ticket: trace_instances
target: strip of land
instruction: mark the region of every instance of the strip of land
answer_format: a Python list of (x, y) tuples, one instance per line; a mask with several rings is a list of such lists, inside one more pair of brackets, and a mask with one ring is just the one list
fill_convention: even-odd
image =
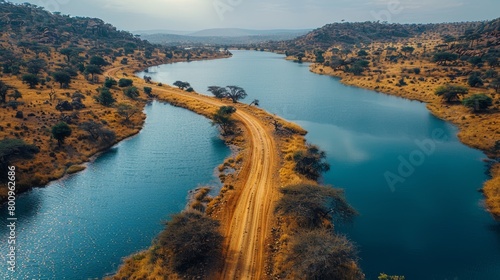
[[(222, 271), (217, 272), (216, 279), (263, 279), (266, 265), (266, 241), (269, 236), (273, 223), (272, 218), (273, 205), (278, 198), (277, 191), (279, 184), (279, 171), (280, 167), (278, 151), (273, 134), (268, 123), (264, 123), (262, 119), (256, 116), (255, 110), (247, 105), (230, 103), (238, 109), (234, 116), (245, 128), (248, 137), (244, 166), (237, 177), (240, 184), (217, 212), (217, 217), (221, 222), (225, 238), (224, 247), (224, 265)], [(140, 79), (135, 79), (133, 84), (151, 86), (160, 100), (165, 100), (178, 105), (180, 98), (184, 104), (191, 104), (190, 109), (193, 109), (193, 101), (204, 111), (202, 113), (206, 115), (210, 110), (214, 111), (221, 106), (227, 106), (228, 102), (219, 100), (206, 96), (170, 88), (147, 85)], [(120, 67), (108, 70), (105, 75), (119, 79), (118, 73), (125, 70)]]

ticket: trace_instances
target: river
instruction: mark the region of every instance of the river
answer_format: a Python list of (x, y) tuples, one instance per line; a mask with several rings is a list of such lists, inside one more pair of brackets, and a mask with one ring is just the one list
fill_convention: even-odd
[[(209, 85), (237, 85), (245, 88), (249, 95), (245, 103), (259, 98), (261, 107), (299, 124), (309, 131), (306, 139), (327, 151), (332, 170), (324, 175), (324, 183), (345, 189), (348, 201), (361, 213), (352, 224), (337, 226), (338, 230), (357, 243), (361, 258), (360, 263), (369, 280), (374, 279), (381, 273), (405, 275), (409, 279), (497, 279), (500, 273), (500, 227), (484, 210), (482, 196), (477, 191), (487, 179), (483, 153), (461, 144), (456, 137), (457, 127), (431, 116), (424, 104), (341, 84), (338, 79), (309, 72), (308, 65), (286, 61), (282, 55), (249, 51), (235, 51), (232, 58), (217, 60), (170, 64), (150, 68), (148, 73), (154, 80), (171, 84), (177, 80), (188, 81), (199, 93), (206, 93)], [(209, 121), (186, 110), (154, 102), (145, 109), (148, 117), (144, 128), (138, 135), (121, 143), (99, 157), (85, 171), (22, 195), (18, 199), (18, 266), (17, 279), (83, 279), (98, 277), (115, 270), (123, 257), (147, 247), (162, 228), (162, 221), (185, 207), (187, 192), (202, 183), (218, 184), (213, 170), (229, 154), (229, 150), (218, 138), (216, 129), (210, 126)], [(6, 206), (0, 208), (0, 252), (6, 252)], [(3, 254), (0, 266), (0, 279), (6, 279), (6, 263)]]
[(250, 51), (234, 51), (234, 56), (228, 59), (170, 64), (150, 68), (147, 74), (156, 81), (171, 84), (177, 80), (187, 81), (198, 92), (207, 94), (207, 86), (239, 85), (248, 92), (247, 103), (259, 98), (262, 108), (299, 124), (308, 131), (307, 140), (326, 150), (332, 168), (324, 177), (324, 183), (345, 189), (348, 201), (361, 213), (352, 224), (339, 227), (340, 231), (348, 235), (359, 247), (362, 268), (370, 279), (375, 279), (381, 272), (407, 276), (407, 279), (496, 279), (500, 276), (500, 227), (483, 208), (483, 196), (477, 191), (487, 179), (484, 153), (461, 144), (456, 136), (458, 128), (433, 116), (422, 103), (341, 84), (337, 78), (310, 73), (308, 63), (300, 64), (284, 60), (283, 55)]
[(18, 226), (17, 231), (17, 273), (7, 275), (7, 265), (5, 260), (7, 228), (6, 223), (7, 210), (5, 206), (1, 207), (0, 234), (1, 240), (0, 279), (78, 279), (101, 278), (106, 274), (114, 272), (122, 262), (122, 258), (140, 250), (146, 249), (163, 228), (162, 222), (168, 219), (169, 215), (179, 212), (185, 208), (189, 191), (202, 184), (219, 186), (220, 182), (216, 176), (215, 169), (231, 152), (219, 138), (217, 130), (203, 117), (186, 110), (157, 102), (145, 107), (147, 118), (143, 130), (137, 135), (120, 143), (90, 163), (87, 170), (52, 183), (44, 188), (35, 189), (20, 196), (17, 201)]

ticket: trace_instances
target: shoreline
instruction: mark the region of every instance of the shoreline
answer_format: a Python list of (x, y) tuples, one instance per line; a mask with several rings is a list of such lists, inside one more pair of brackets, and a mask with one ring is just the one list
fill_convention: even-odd
[[(364, 76), (356, 76), (338, 71), (326, 71), (324, 66), (311, 62), (306, 63), (310, 63), (309, 68), (310, 72), (320, 75), (324, 75), (338, 78), (341, 83), (347, 86), (352, 86), (373, 91), (382, 94), (400, 97), (412, 101), (417, 101), (425, 104), (428, 111), (435, 117), (452, 124), (457, 128), (457, 137), (461, 143), (469, 147), (483, 152), (486, 157), (482, 160), (491, 162), (488, 172), (490, 177), (487, 181), (483, 182), (482, 188), (480, 189), (483, 194), (486, 204), (484, 208), (492, 217), (495, 221), (500, 221), (500, 161), (488, 150), (487, 146), (472, 142), (472, 139), (467, 137), (466, 129), (469, 128), (469, 123), (460, 122), (458, 117), (453, 115), (456, 111), (456, 106), (442, 103), (441, 99), (429, 97), (428, 95), (418, 97), (414, 94), (408, 93), (402, 89), (398, 91), (391, 89), (385, 91), (381, 90), (379, 86), (374, 86), (371, 84), (363, 84), (361, 80)], [(458, 108), (462, 113), (467, 111), (463, 108)], [(482, 119), (482, 117), (473, 117), (470, 119)], [(479, 120), (471, 123), (480, 123)]]
[[(84, 160), (75, 162), (71, 165), (65, 168), (64, 172), (61, 174), (54, 174), (47, 182), (43, 181), (41, 184), (27, 185), (22, 184), (18, 184), (20, 187), (16, 193), (18, 196), (27, 194), (34, 189), (40, 188), (44, 188), (54, 183), (65, 179), (69, 177), (77, 174), (87, 169), (89, 164), (91, 164), (100, 156), (122, 142), (138, 135), (142, 131), (143, 127), (146, 117), (142, 111), (140, 115), (141, 120), (139, 125), (141, 127), (132, 129), (131, 133), (123, 135), (122, 137), (117, 137), (114, 142), (107, 146), (98, 149), (94, 152), (89, 155), (81, 155), (86, 159)], [(7, 202), (7, 197), (0, 196), (0, 206)], [(21, 160), (16, 162), (12, 163), (12, 165), (17, 166), (16, 164), (23, 161)], [(145, 101), (144, 106), (148, 103)], [(72, 168), (77, 168), (75, 169), (72, 172)]]
[[(116, 135), (116, 139), (111, 144), (99, 148), (89, 154), (80, 153), (80, 160), (74, 161), (71, 165), (66, 167), (62, 173), (59, 169), (51, 169), (49, 178), (38, 183), (28, 182), (18, 182), (16, 190), (17, 195), (25, 194), (36, 188), (44, 188), (53, 183), (64, 179), (71, 175), (74, 175), (85, 170), (89, 164), (96, 160), (100, 155), (117, 145), (121, 142), (137, 135), (142, 131), (147, 116), (143, 112), (146, 105), (156, 98), (138, 99), (137, 102), (140, 106), (141, 112), (133, 119), (137, 119), (133, 123), (133, 127), (127, 127), (121, 124), (116, 125), (114, 128), (120, 130), (124, 128), (124, 132)], [(129, 77), (124, 77), (133, 79), (138, 78), (135, 74), (151, 67), (187, 61), (180, 59), (171, 59), (157, 64), (140, 66), (138, 62), (132, 62), (128, 65), (120, 65), (122, 66), (113, 65), (104, 70), (102, 77), (106, 77), (106, 73), (114, 69), (134, 69)], [(189, 61), (195, 61), (212, 60), (225, 58), (229, 58), (233, 55), (231, 53), (218, 57), (213, 57), (200, 59), (196, 58)], [(30, 160), (18, 159), (11, 164), (17, 166)], [(0, 205), (6, 203), (8, 197), (0, 193)], [(22, 178), (33, 176), (36, 174), (28, 174), (24, 173)], [(93, 112), (92, 108), (88, 108), (88, 112)], [(91, 84), (91, 86), (96, 86), (99, 84)], [(80, 79), (76, 81), (82, 82)], [(77, 86), (76, 90), (80, 89)]]
[[(250, 200), (248, 207), (264, 207), (252, 200), (254, 191), (268, 189), (268, 193), (262, 198), (268, 204), (265, 211), (272, 211), (274, 202), (279, 198), (279, 187), (304, 182), (294, 171), (293, 154), (296, 150), (305, 148), (305, 137), (306, 131), (299, 126), (280, 117), (269, 113), (261, 108), (241, 103), (234, 104), (229, 100), (221, 100), (195, 92), (191, 93), (165, 85), (160, 87), (153, 83), (153, 94), (157, 95), (156, 100), (187, 109), (197, 114), (210, 118), (219, 106), (233, 106), (237, 108), (235, 119), (239, 131), (237, 135), (223, 138), (227, 146), (234, 146), (238, 147), (237, 153), (231, 153), (219, 167), (222, 186), (219, 192), (205, 206), (201, 206), (208, 217), (218, 220), (221, 224), (221, 230), (227, 238), (223, 246), (228, 258), (240, 261), (238, 257), (233, 252), (234, 243), (238, 243), (239, 239), (233, 236), (234, 233), (246, 235), (247, 229), (234, 229), (234, 219), (238, 220), (237, 213), (245, 215), (248, 211), (244, 201)], [(270, 215), (265, 215), (260, 218), (251, 216), (246, 218), (259, 220), (247, 224), (253, 226), (252, 231), (262, 235), (258, 245), (265, 240), (273, 240), (270, 229), (278, 225), (277, 217)], [(268, 275), (274, 266), (272, 249), (266, 246), (262, 251), (249, 251), (258, 255), (246, 254), (247, 258), (256, 260), (260, 264), (255, 267), (259, 275)], [(134, 254), (125, 258), (114, 279), (119, 279), (120, 275), (134, 270), (134, 268), (149, 269), (151, 264), (141, 262), (142, 258), (135, 258)], [(212, 272), (220, 278), (236, 272), (232, 267), (226, 267), (221, 271)], [(137, 73), (137, 69), (120, 69), (109, 71), (108, 75), (118, 79), (121, 71)], [(287, 133), (283, 134), (275, 133), (275, 128), (269, 118), (276, 120)], [(267, 160), (267, 169), (260, 164), (261, 154), (264, 150), (268, 151), (270, 156)], [(260, 145), (265, 145), (257, 138), (266, 136), (269, 140), (267, 148), (261, 151)], [(265, 172), (269, 173), (265, 181), (255, 174)], [(266, 184), (267, 188), (255, 188), (257, 184)], [(146, 254), (152, 247), (141, 253)], [(225, 173), (228, 169), (235, 172)], [(134, 79), (142, 80), (135, 75)], [(137, 84), (143, 86), (139, 80)]]

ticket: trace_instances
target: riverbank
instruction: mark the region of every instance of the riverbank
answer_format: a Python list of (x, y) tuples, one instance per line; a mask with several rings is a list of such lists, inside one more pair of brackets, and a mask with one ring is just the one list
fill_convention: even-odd
[[(240, 258), (233, 254), (235, 244), (240, 244), (248, 231), (252, 231), (257, 236), (257, 227), (263, 237), (259, 237), (260, 242), (266, 240), (271, 228), (274, 223), (272, 213), (263, 213), (259, 210), (265, 205), (266, 211), (272, 211), (272, 205), (277, 199), (277, 189), (281, 182), (277, 174), (280, 174), (280, 162), (285, 159), (276, 147), (274, 135), (273, 119), (280, 124), (293, 137), (304, 145), (306, 140), (302, 137), (306, 132), (297, 126), (289, 123), (258, 108), (244, 104), (235, 104), (226, 100), (220, 100), (195, 93), (189, 93), (179, 89), (155, 85), (152, 90), (159, 100), (167, 102), (175, 106), (182, 107), (204, 116), (210, 118), (220, 106), (233, 106), (237, 109), (235, 116), (239, 133), (235, 136), (224, 139), (227, 143), (238, 147), (238, 152), (226, 160), (220, 167), (221, 174), (220, 178), (223, 184), (221, 191), (208, 205), (206, 212), (210, 217), (220, 221), (225, 238), (224, 249), (228, 264), (236, 264)], [(115, 277), (115, 279), (123, 279), (131, 276), (130, 271), (140, 272), (145, 264), (139, 264), (128, 259)], [(257, 260), (252, 261), (257, 275), (263, 275), (264, 268), (270, 265), (264, 265), (267, 250), (263, 243), (259, 243), (259, 256)], [(236, 269), (227, 267), (222, 271), (215, 272), (219, 278), (223, 276), (236, 273)], [(241, 223), (242, 229), (234, 228), (231, 223), (235, 220), (255, 219), (248, 223)], [(250, 217), (246, 215), (253, 207), (255, 212), (261, 213)], [(124, 69), (116, 69), (108, 74), (112, 77)], [(245, 255), (250, 260), (255, 257), (252, 251)], [(256, 191), (262, 194), (250, 202), (249, 198), (254, 197)], [(126, 75), (130, 76), (135, 70), (127, 68)], [(141, 79), (135, 78), (134, 82), (138, 84)], [(285, 171), (281, 170), (282, 175), (290, 173)], [(266, 141), (270, 145), (262, 146)], [(252, 244), (245, 242), (245, 247)], [(269, 155), (263, 157), (263, 152)], [(238, 215), (244, 215), (241, 219)], [(292, 157), (288, 157), (289, 162)], [(124, 276), (125, 271), (128, 275)]]
[[(89, 82), (84, 75), (80, 74), (72, 79), (69, 88), (62, 89), (53, 84), (30, 89), (16, 76), (3, 76), (2, 81), (15, 88), (22, 89), (22, 102), (17, 108), (1, 110), (0, 118), (4, 124), (0, 129), (0, 138), (18, 138), (23, 139), (25, 143), (37, 146), (40, 151), (31, 159), (15, 159), (11, 164), (17, 167), (16, 190), (19, 195), (35, 187), (43, 187), (53, 181), (84, 170), (86, 165), (98, 155), (122, 141), (139, 133), (143, 126), (146, 117), (142, 110), (150, 99), (141, 95), (136, 99), (130, 99), (124, 95), (121, 88), (114, 87), (110, 89), (116, 104), (125, 103), (139, 109), (126, 123), (113, 107), (107, 107), (95, 102), (94, 98), (105, 79), (96, 75), (98, 82)], [(140, 69), (158, 64), (186, 61), (185, 58), (175, 56), (170, 60), (155, 59), (145, 62), (138, 59), (129, 58), (126, 66), (117, 60), (111, 65), (104, 68), (105, 72), (115, 68), (128, 67)], [(70, 125), (72, 132), (63, 145), (59, 146), (51, 134), (51, 127), (62, 119)], [(111, 133), (112, 137), (104, 139), (96, 137), (80, 126), (86, 122), (96, 123)], [(56, 109), (57, 104), (66, 100), (70, 102), (76, 96), (80, 96), (84, 109), (65, 111)], [(231, 57), (230, 53), (218, 53), (212, 57), (208, 56), (192, 56), (191, 61), (224, 58)], [(8, 190), (6, 184), (1, 184), (0, 189), (0, 203), (6, 202)], [(16, 111), (22, 112), (23, 118), (16, 117)], [(61, 54), (51, 59), (62, 59)]]
[[(210, 279), (231, 279), (235, 277), (265, 279), (282, 274), (284, 269), (289, 269), (283, 256), (289, 251), (289, 239), (281, 237), (294, 235), (294, 227), (280, 220), (279, 215), (273, 215), (275, 204), (281, 196), (279, 190), (284, 186), (306, 183), (313, 184), (317, 183), (306, 179), (295, 171), (294, 153), (307, 149), (304, 136), (307, 132), (295, 124), (288, 122), (257, 107), (239, 103), (235, 104), (228, 100), (222, 100), (165, 86), (152, 85), (153, 92), (159, 100), (190, 110), (205, 117), (210, 118), (220, 106), (234, 106), (237, 110), (233, 117), (237, 120), (237, 135), (224, 138), (227, 144), (237, 147), (236, 151), (219, 168), (221, 181), (223, 185), (218, 195), (210, 200), (205, 207), (198, 201), (191, 203), (191, 209), (202, 210), (211, 218), (220, 222), (224, 240), (223, 249), (224, 261), (220, 269), (210, 273)], [(113, 279), (129, 279), (135, 277), (160, 277), (167, 274), (174, 279), (181, 276), (172, 271), (166, 271), (165, 263), (156, 261), (152, 262), (149, 256), (155, 252), (154, 247), (126, 259), (123, 265)], [(119, 79), (125, 70), (125, 75), (130, 76), (132, 69), (116, 69), (106, 74)], [(134, 78), (134, 83), (140, 84), (140, 78)]]
[[(310, 67), (310, 71), (317, 74), (338, 77), (342, 83), (346, 85), (359, 87), (382, 93), (401, 97), (426, 103), (429, 111), (434, 115), (439, 118), (452, 123), (457, 126), (459, 130), (458, 137), (462, 143), (471, 147), (481, 150), (489, 157), (493, 159), (500, 157), (499, 151), (494, 149), (496, 142), (500, 140), (500, 111), (495, 107), (486, 113), (475, 114), (465, 107), (460, 104), (453, 104), (443, 103), (442, 99), (434, 94), (434, 92), (437, 86), (449, 82), (445, 77), (436, 77), (424, 79), (424, 81), (414, 78), (408, 86), (398, 86), (390, 80), (386, 81), (380, 79), (378, 74), (356, 76), (350, 73), (346, 73), (342, 71), (336, 71), (329, 67), (313, 63)], [(485, 196), (486, 208), (496, 220), (500, 219), (500, 163), (496, 162), (492, 165), (491, 172), (492, 179), (484, 183), (482, 190)], [(482, 92), (482, 89), (473, 89), (469, 94)]]

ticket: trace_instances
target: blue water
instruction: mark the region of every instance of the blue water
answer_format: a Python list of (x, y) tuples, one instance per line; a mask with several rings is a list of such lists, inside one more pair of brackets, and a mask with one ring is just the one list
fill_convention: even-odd
[(248, 95), (246, 103), (259, 98), (261, 107), (299, 124), (309, 131), (307, 139), (327, 151), (332, 170), (325, 175), (324, 182), (345, 189), (348, 200), (361, 214), (351, 225), (338, 226), (338, 230), (347, 235), (359, 245), (362, 268), (369, 279), (376, 279), (380, 272), (403, 275), (410, 279), (500, 279), (500, 226), (484, 211), (483, 198), (477, 191), (487, 179), (483, 153), (465, 146), (458, 141), (456, 127), (432, 116), (423, 104), (354, 87), (344, 86), (336, 78), (309, 73), (308, 64), (299, 64), (284, 60), (283, 55), (245, 51), (234, 51), (234, 56), (229, 59), (172, 64), (149, 68), (148, 75), (157, 81), (171, 84), (177, 80), (188, 81), (198, 92), (206, 94), (208, 85), (237, 85), (246, 89)]
[(215, 175), (215, 169), (230, 152), (218, 136), (218, 131), (210, 125), (208, 120), (189, 111), (156, 102), (146, 107), (147, 119), (144, 128), (139, 135), (122, 142), (101, 156), (83, 172), (53, 183), (45, 188), (34, 190), (19, 197), (17, 203), (18, 226), (17, 231), (18, 268), (15, 274), (8, 273), (5, 257), (7, 253), (6, 206), (0, 207), (0, 253), (0, 279), (77, 279), (100, 278), (116, 269), (121, 263), (122, 258), (150, 246), (152, 240), (163, 228), (162, 223), (172, 214), (182, 211), (186, 205), (188, 192), (202, 183), (216, 186), (220, 183)]

